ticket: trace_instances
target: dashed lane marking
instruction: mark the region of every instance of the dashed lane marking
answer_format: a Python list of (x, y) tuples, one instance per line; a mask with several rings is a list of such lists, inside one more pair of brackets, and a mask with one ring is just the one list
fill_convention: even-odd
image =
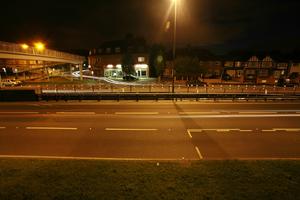
[(115, 112), (116, 115), (157, 115), (160, 113), (158, 112)]
[(6, 127), (0, 127), (0, 129), (6, 129)]
[(268, 130), (260, 130), (263, 132), (276, 132), (276, 130), (272, 129)]
[(64, 127), (26, 127), (26, 129), (31, 130), (70, 130), (74, 131), (79, 129), (78, 128)]
[(240, 130), (240, 132), (253, 132), (253, 130)]
[(258, 111), (256, 112), (252, 111), (254, 112), (248, 111), (250, 112), (244, 111), (246, 112), (237, 112), (240, 114), (278, 114), (278, 112), (260, 112)]
[(135, 128), (105, 128), (105, 131), (158, 131), (158, 129), (149, 129)]
[(299, 132), (300, 130), (299, 128), (274, 128), (273, 130), (277, 131), (281, 131), (294, 132)]
[(203, 158), (203, 157), (198, 147), (196, 145), (195, 149), (200, 160), (204, 159)]
[(56, 114), (65, 115), (94, 115), (97, 113), (93, 112), (56, 112)]
[(210, 115), (220, 114), (220, 112), (179, 112), (179, 115), (207, 115), (212, 114)]

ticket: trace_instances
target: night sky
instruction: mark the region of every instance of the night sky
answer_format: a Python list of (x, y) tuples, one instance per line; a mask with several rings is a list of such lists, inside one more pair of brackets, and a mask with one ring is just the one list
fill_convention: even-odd
[[(128, 32), (135, 35), (145, 37), (148, 43), (159, 43), (170, 44), (171, 40), (170, 34), (165, 32), (164, 25), (170, 5), (170, 0), (103, 0), (91, 1), (87, 0), (67, 1), (60, 0), (26, 1), (7, 0), (1, 2), (0, 22), (1, 26), (0, 41), (19, 42), (29, 42), (35, 40), (41, 40), (47, 43), (47, 47), (61, 50), (70, 49), (87, 49), (99, 46), (103, 41), (123, 38)], [(234, 49), (280, 50), (292, 50), (300, 47), (300, 30), (299, 21), (300, 0), (181, 0), (178, 19), (178, 42), (180, 46), (190, 45), (207, 47), (219, 51)]]

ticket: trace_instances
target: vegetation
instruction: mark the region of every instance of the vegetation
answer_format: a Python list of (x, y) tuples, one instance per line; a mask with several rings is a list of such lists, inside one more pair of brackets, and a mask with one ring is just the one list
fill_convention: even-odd
[(176, 75), (179, 76), (191, 76), (198, 77), (205, 73), (206, 71), (206, 69), (201, 67), (199, 63), (199, 59), (196, 57), (185, 56), (181, 56), (175, 59), (175, 67)]
[(299, 199), (300, 193), (300, 161), (212, 161), (190, 162), (186, 161), (178, 162), (164, 162), (159, 164), (155, 162), (97, 161), (61, 160), (44, 160), (0, 159), (0, 200), (23, 199), (29, 199), (33, 200), (38, 199), (66, 199), (70, 200), (81, 199), (89, 200), (90, 199), (257, 199)]
[(134, 61), (132, 55), (130, 53), (126, 53), (126, 55), (125, 53), (122, 59), (122, 70), (125, 76), (126, 75), (134, 75)]
[(166, 64), (166, 52), (164, 46), (159, 44), (156, 44), (152, 46), (150, 50), (149, 65), (150, 63), (150, 77), (157, 77), (162, 75)]

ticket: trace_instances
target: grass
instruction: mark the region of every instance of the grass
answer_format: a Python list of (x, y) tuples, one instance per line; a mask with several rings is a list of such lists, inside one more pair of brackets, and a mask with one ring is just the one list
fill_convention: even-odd
[(101, 161), (65, 160), (37, 160), (15, 159), (0, 159), (0, 200), (23, 199), (38, 200), (47, 199), (64, 199), (69, 200), (82, 199), (86, 200), (95, 199), (190, 199), (300, 199), (300, 161), (220, 161), (182, 162), (162, 162), (158, 166), (156, 162), (151, 162)]

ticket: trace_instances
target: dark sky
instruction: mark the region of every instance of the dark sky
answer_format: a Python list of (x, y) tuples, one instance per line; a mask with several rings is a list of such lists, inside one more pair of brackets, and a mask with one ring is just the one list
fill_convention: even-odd
[[(171, 43), (170, 35), (164, 32), (164, 24), (170, 4), (170, 0), (85, 0), (61, 1), (53, 0), (49, 1), (45, 0), (40, 1), (26, 0), (6, 0), (1, 2), (0, 23), (0, 40), (14, 42), (29, 42), (38, 39), (45, 41), (48, 47), (58, 49), (76, 49), (97, 47), (103, 41), (122, 38), (128, 33), (145, 37), (149, 43), (156, 42)], [(300, 47), (300, 12), (300, 0), (181, 0), (178, 19), (178, 41), (179, 45), (207, 46), (213, 49), (219, 50), (239, 49), (288, 50)]]

